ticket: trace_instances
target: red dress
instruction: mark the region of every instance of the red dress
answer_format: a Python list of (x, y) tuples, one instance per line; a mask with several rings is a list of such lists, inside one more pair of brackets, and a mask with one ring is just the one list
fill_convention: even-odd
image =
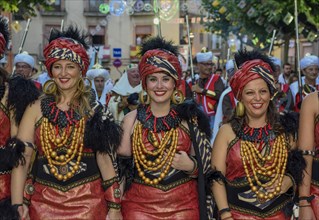
[[(312, 183), (310, 190), (310, 194), (313, 195), (315, 195), (315, 199), (311, 202), (313, 210), (317, 219), (319, 219), (319, 181), (314, 179), (313, 178)], [(314, 132), (315, 142), (315, 150), (318, 151), (319, 149), (319, 115), (317, 115), (315, 122), (315, 128)], [(313, 175), (316, 172), (318, 176), (319, 168), (318, 166), (319, 162), (319, 155), (317, 152), (317, 154), (314, 158), (314, 163), (315, 161), (317, 162), (315, 166), (315, 164), (313, 164), (312, 171)], [(318, 99), (319, 97), (319, 91), (318, 93)], [(319, 109), (319, 106), (318, 107)]]
[[(1, 103), (0, 104), (0, 148), (4, 148), (4, 146), (7, 140), (10, 136), (10, 124), (9, 113), (6, 107)], [(7, 167), (0, 165), (0, 201), (6, 198), (10, 197), (10, 186), (11, 174), (10, 176), (11, 171)]]
[[(33, 166), (32, 174), (35, 176), (34, 185), (35, 190), (30, 201), (29, 212), (31, 220), (42, 219), (105, 219), (107, 214), (107, 205), (104, 199), (104, 192), (101, 183), (101, 177), (96, 162), (95, 155), (91, 149), (83, 147), (83, 155), (81, 159), (80, 171), (71, 178), (65, 182), (55, 179), (52, 175), (47, 172), (47, 164), (48, 164), (43, 152), (40, 137), (40, 125), (42, 121), (41, 119), (36, 127), (35, 143), (38, 148), (38, 154)], [(59, 169), (63, 169), (62, 165)]]
[(227, 196), (229, 205), (231, 209), (232, 217), (235, 219), (251, 220), (249, 219), (260, 220), (258, 219), (277, 220), (290, 219), (289, 217), (285, 216), (283, 211), (281, 210), (286, 203), (288, 202), (284, 202), (279, 206), (272, 208), (267, 209), (267, 207), (261, 209), (254, 207), (259, 205), (253, 197), (245, 198), (246, 192), (250, 190), (249, 184), (247, 180), (240, 153), (241, 140), (237, 138), (229, 145), (226, 161), (226, 172), (225, 176), (228, 182), (226, 185)]
[[(134, 179), (131, 188), (124, 194), (124, 198), (122, 200), (122, 211), (123, 219), (136, 219), (140, 220), (145, 219), (156, 219), (160, 220), (165, 219), (190, 219), (194, 220), (199, 219), (198, 201), (197, 182), (196, 180), (182, 174), (183, 172), (170, 168), (170, 174), (173, 172), (174, 174), (168, 176), (164, 179), (167, 184), (160, 183), (155, 186), (147, 185), (139, 180), (137, 174)], [(178, 138), (177, 151), (184, 151), (190, 154), (191, 146), (191, 141), (188, 134), (180, 126), (178, 129)], [(149, 148), (151, 144), (148, 141), (144, 135), (143, 137), (143, 143)]]

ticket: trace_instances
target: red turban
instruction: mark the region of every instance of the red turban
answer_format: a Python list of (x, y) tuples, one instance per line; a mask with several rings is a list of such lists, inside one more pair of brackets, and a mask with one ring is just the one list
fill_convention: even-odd
[(2, 57), (5, 52), (6, 48), (6, 41), (2, 33), (0, 33), (0, 57)]
[(178, 57), (176, 56), (172, 53), (166, 50), (157, 49), (153, 49), (146, 52), (142, 57), (139, 63), (139, 71), (140, 77), (142, 81), (142, 86), (145, 91), (146, 87), (146, 79), (147, 75), (160, 72), (165, 72), (169, 74), (175, 81), (177, 87), (180, 83), (181, 75), (182, 75), (182, 71)]
[(70, 38), (67, 38), (61, 37), (51, 41), (44, 49), (45, 63), (49, 76), (52, 77), (51, 68), (52, 64), (57, 61), (62, 59), (63, 60), (68, 60), (78, 64), (80, 67), (82, 72), (82, 76), (85, 76), (89, 65), (89, 58), (85, 48), (84, 48), (82, 44)]
[(236, 99), (240, 100), (241, 98), (243, 89), (247, 83), (255, 79), (261, 78), (265, 80), (269, 87), (271, 95), (275, 94), (276, 88), (272, 74), (274, 72), (273, 71), (270, 65), (267, 63), (259, 59), (254, 59), (256, 60), (250, 60), (243, 63), (241, 67), (236, 71), (234, 75), (231, 79), (230, 81), (230, 85), (234, 94), (236, 98)]

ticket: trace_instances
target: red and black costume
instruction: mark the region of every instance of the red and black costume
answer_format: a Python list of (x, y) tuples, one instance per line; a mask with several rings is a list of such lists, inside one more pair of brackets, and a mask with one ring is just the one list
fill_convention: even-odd
[[(168, 115), (158, 118), (153, 115), (149, 105), (139, 105), (137, 109), (137, 116), (132, 137), (132, 148), (134, 165), (133, 172), (130, 186), (124, 194), (122, 201), (122, 214), (124, 219), (200, 219), (198, 184), (197, 178), (199, 171), (196, 156), (191, 154), (192, 142), (190, 135), (190, 130), (182, 124), (182, 121), (192, 123), (192, 119), (197, 119), (198, 124), (194, 125), (197, 131), (208, 131), (208, 133), (200, 132), (204, 135), (197, 138), (208, 137), (204, 140), (200, 139), (209, 149), (199, 156), (201, 161), (203, 161), (204, 173), (207, 171), (210, 164), (210, 159), (209, 124), (206, 116), (195, 103), (184, 103), (176, 105), (172, 105)], [(160, 72), (165, 72), (174, 79), (177, 87), (181, 76), (181, 68), (176, 54), (165, 48), (165, 41), (160, 38), (155, 38), (145, 44), (157, 45), (154, 48), (144, 47), (143, 55), (139, 64), (139, 71), (141, 75), (142, 83), (144, 90), (146, 87), (146, 77), (150, 74)], [(185, 151), (189, 156), (195, 165), (193, 171), (188, 173), (171, 167), (172, 160), (178, 151)], [(206, 213), (206, 209), (201, 211)]]
[[(276, 118), (276, 129), (269, 123), (263, 127), (259, 128), (250, 128), (244, 119), (245, 115), (231, 117), (230, 124), (235, 134), (236, 138), (229, 143), (226, 158), (226, 167), (225, 176), (222, 175), (220, 171), (213, 171), (212, 180), (224, 181), (227, 195), (227, 199), (231, 214), (233, 219), (290, 219), (292, 212), (294, 192), (296, 186), (302, 179), (302, 170), (305, 165), (301, 153), (293, 152), (289, 151), (290, 148), (288, 142), (290, 136), (295, 137), (298, 127), (298, 122), (295, 114), (287, 114), (284, 116), (280, 116), (274, 113)], [(262, 78), (267, 84), (272, 97), (276, 92), (276, 87), (272, 75), (273, 69), (271, 65), (271, 61), (263, 57), (266, 61), (261, 59), (245, 60), (230, 81), (230, 85), (237, 100), (241, 101), (242, 92), (246, 84), (252, 80)], [(280, 194), (281, 187), (276, 182), (281, 182), (285, 175), (291, 178), (293, 185), (286, 193)], [(274, 187), (275, 191), (271, 192), (266, 191), (268, 186)], [(279, 176), (272, 175), (275, 173), (280, 174)]]

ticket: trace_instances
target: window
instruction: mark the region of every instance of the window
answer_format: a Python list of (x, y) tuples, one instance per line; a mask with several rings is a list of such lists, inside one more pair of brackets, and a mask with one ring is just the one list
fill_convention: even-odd
[(104, 3), (106, 2), (103, 0), (88, 0), (88, 11), (91, 12), (98, 12), (99, 10), (99, 6)]
[(53, 4), (51, 6), (53, 9), (53, 11), (61, 11), (61, 1), (63, 0), (55, 0)]
[(140, 25), (142, 26), (136, 26), (135, 29), (135, 45), (140, 45), (144, 39), (152, 35), (152, 26), (150, 25), (142, 25), (144, 26)]
[(91, 38), (93, 46), (94, 45), (105, 45), (105, 27), (100, 26), (96, 27), (98, 26), (90, 26), (89, 29), (89, 33), (91, 33)]

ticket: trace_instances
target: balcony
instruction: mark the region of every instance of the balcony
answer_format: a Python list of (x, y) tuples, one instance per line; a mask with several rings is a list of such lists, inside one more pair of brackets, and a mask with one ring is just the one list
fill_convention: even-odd
[(101, 4), (106, 3), (106, 1), (104, 0), (84, 0), (84, 13), (83, 11), (84, 16), (91, 17), (103, 17), (106, 15), (99, 11), (99, 8)]

